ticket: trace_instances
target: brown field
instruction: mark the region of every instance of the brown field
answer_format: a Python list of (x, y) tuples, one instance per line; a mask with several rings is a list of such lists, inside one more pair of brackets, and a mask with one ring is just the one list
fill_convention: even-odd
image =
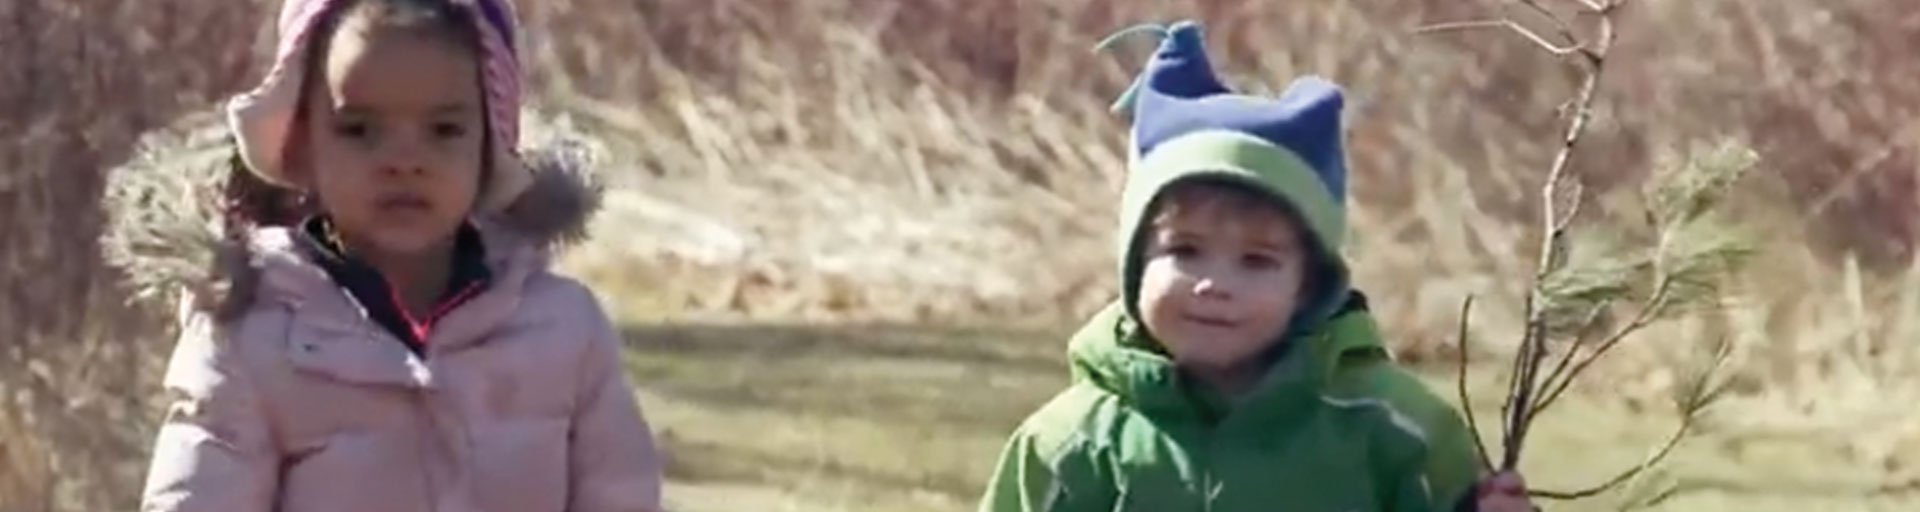
[[(1512, 335), (1530, 263), (1532, 208), (1573, 75), (1515, 38), (1499, 33), (1411, 34), (1416, 24), (1484, 15), (1482, 3), (1429, 0), (1182, 1), (522, 0), (538, 105), (600, 136), (611, 193), (593, 242), (568, 254), (564, 270), (588, 281), (628, 328), (631, 371), (672, 458), (670, 498), (681, 510), (963, 510), (970, 507), (1003, 433), (1065, 380), (1062, 334), (1113, 294), (1108, 233), (1122, 159), (1123, 124), (1105, 109), (1146, 49), (1096, 55), (1090, 46), (1110, 29), (1189, 16), (1207, 21), (1215, 60), (1236, 86), (1273, 90), (1298, 73), (1322, 73), (1348, 86), (1356, 275), (1404, 359), (1442, 378), (1459, 300), (1480, 297), (1477, 389), (1491, 390)], [(1736, 340), (1736, 395), (1715, 410), (1708, 430), (1683, 446), (1666, 475), (1682, 489), (1663, 510), (1914, 510), (1920, 507), (1920, 407), (1920, 370), (1920, 89), (1920, 12), (1897, 0), (1782, 1), (1640, 1), (1628, 13), (1586, 153), (1575, 164), (1601, 205), (1592, 229), (1627, 231), (1639, 181), (1695, 144), (1732, 138), (1762, 156), (1731, 205), (1761, 246), (1753, 268), (1733, 278), (1726, 308), (1652, 328), (1581, 386), (1578, 400), (1547, 421), (1525, 469), (1535, 485), (1582, 487), (1639, 458), (1672, 424), (1665, 404), (1676, 364), (1712, 335)], [(0, 511), (131, 509), (142, 475), (158, 368), (169, 346), (161, 309), (131, 305), (98, 255), (99, 199), (110, 169), (130, 157), (139, 134), (208, 107), (256, 79), (271, 2), (22, 0), (0, 5), (0, 206)], [(1612, 510), (1608, 496), (1553, 509)]]

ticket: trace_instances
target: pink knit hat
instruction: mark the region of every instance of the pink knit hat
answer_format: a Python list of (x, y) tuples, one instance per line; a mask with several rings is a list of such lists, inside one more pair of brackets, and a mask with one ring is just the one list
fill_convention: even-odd
[[(306, 74), (307, 55), (324, 14), (345, 4), (347, 0), (284, 0), (277, 25), (278, 40), (273, 64), (260, 85), (248, 92), (232, 98), (226, 106), (227, 118), (247, 168), (266, 181), (283, 186), (292, 186), (284, 174), (283, 154), (299, 104)], [(517, 54), (516, 16), (510, 0), (447, 0), (467, 7), (481, 36), (483, 82), (493, 168), (484, 174), (483, 195), (475, 207), (493, 212), (504, 208), (533, 181), (519, 154), (519, 114), (521, 91), (521, 72)]]

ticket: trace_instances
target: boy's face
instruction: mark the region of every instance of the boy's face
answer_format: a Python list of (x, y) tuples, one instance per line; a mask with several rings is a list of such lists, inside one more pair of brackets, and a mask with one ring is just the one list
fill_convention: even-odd
[(333, 37), (312, 87), (307, 90), (302, 140), (307, 163), (297, 179), (317, 195), (345, 241), (356, 250), (395, 254), (413, 254), (449, 240), (469, 213), (477, 197), (485, 135), (483, 106), (475, 56), (448, 39), (430, 33), (378, 27), (350, 15)]
[(1146, 229), (1138, 308), (1145, 326), (1180, 366), (1198, 371), (1240, 373), (1254, 370), (1261, 353), (1276, 343), (1301, 299), (1308, 257), (1298, 225), (1279, 209), (1250, 192), (1212, 184), (1178, 185), (1162, 193)]

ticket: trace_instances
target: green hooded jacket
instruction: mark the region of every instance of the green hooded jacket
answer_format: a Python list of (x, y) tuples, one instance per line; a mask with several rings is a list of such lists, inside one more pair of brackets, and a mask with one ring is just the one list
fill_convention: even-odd
[[(1073, 384), (1025, 420), (1009, 438), (979, 509), (983, 512), (1056, 512), (1427, 511), (1456, 510), (1477, 479), (1479, 469), (1467, 428), (1453, 409), (1392, 360), (1362, 299), (1352, 291), (1340, 250), (1346, 230), (1339, 90), (1328, 81), (1300, 79), (1275, 100), (1230, 94), (1207, 71), (1196, 25), (1176, 24), (1139, 83), (1132, 140), (1135, 147), (1122, 197), (1117, 240), (1122, 297), (1083, 326), (1069, 344)], [(1228, 184), (1267, 196), (1301, 225), (1317, 258), (1307, 296), (1278, 338), (1263, 378), (1247, 393), (1231, 399), (1189, 382), (1138, 320), (1141, 228), (1163, 190), (1192, 179)]]
[(1024, 421), (1007, 442), (979, 510), (987, 512), (1151, 511), (1155, 512), (1320, 511), (1453, 511), (1476, 479), (1478, 468), (1464, 424), (1454, 411), (1410, 374), (1395, 366), (1380, 342), (1373, 319), (1361, 308), (1345, 309), (1280, 359), (1268, 377), (1236, 406), (1225, 407), (1226, 400), (1186, 384), (1165, 356), (1141, 344), (1150, 342), (1117, 303), (1095, 316), (1073, 337), (1069, 351), (1074, 376), (1072, 385)]

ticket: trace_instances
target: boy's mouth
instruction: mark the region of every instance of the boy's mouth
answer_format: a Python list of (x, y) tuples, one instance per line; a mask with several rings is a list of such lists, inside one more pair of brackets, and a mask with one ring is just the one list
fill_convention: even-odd
[(1233, 328), (1237, 326), (1238, 322), (1232, 320), (1214, 317), (1191, 314), (1183, 315), (1188, 322), (1207, 327), (1227, 329)]

